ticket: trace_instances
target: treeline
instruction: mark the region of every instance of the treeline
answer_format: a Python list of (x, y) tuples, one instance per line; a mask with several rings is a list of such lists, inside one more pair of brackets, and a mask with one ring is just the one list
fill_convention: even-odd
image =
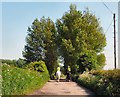
[(55, 23), (49, 18), (42, 17), (41, 19), (35, 19), (30, 27), (28, 27), (26, 40), (26, 44), (24, 48), (23, 55), (27, 63), (28, 63), (41, 60), (44, 61), (50, 74), (50, 75), (55, 73), (56, 69), (56, 68), (59, 64), (58, 65), (58, 60), (61, 56), (62, 57), (64, 64), (64, 68), (67, 68), (68, 64), (71, 68), (71, 71), (73, 74), (78, 73), (82, 73), (87, 70), (96, 69), (102, 69), (105, 64), (106, 59), (104, 54), (102, 53), (106, 44), (106, 38), (102, 28), (100, 24), (100, 20), (93, 14), (90, 12), (88, 8), (82, 12), (82, 11), (77, 10), (77, 9), (76, 5), (71, 4), (69, 10), (63, 14), (63, 16), (59, 19), (57, 19)]
[(5, 64), (18, 67), (21, 68), (25, 67), (26, 63), (26, 61), (24, 59), (20, 58), (18, 60), (14, 60), (6, 59), (0, 59), (0, 62), (3, 64)]

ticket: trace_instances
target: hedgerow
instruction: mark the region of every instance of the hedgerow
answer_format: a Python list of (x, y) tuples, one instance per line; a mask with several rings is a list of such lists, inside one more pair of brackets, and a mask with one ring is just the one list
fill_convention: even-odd
[(0, 63), (0, 95), (2, 95), (2, 71), (1, 60)]
[(42, 87), (49, 79), (49, 75), (47, 70), (47, 68), (45, 72), (38, 72), (33, 70), (23, 69), (15, 67), (8, 65), (2, 65), (2, 80), (3, 78), (2, 83), (2, 93), (3, 97), (5, 95), (26, 95), (33, 92), (35, 90)]
[(120, 70), (116, 69), (117, 70), (97, 70), (84, 73), (79, 76), (78, 79), (74, 80), (79, 84), (82, 85), (90, 89), (96, 93), (98, 95), (106, 95), (110, 97), (113, 97), (120, 96), (120, 83), (119, 85), (120, 79)]

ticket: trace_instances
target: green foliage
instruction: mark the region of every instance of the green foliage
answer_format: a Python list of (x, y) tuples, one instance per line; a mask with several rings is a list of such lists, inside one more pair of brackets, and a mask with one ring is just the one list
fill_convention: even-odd
[(97, 61), (98, 67), (96, 68), (101, 69), (105, 66), (105, 62), (106, 60), (105, 55), (101, 53), (102, 54), (97, 55)]
[(43, 46), (43, 42), (41, 38), (42, 34), (41, 31), (38, 30), (42, 30), (41, 25), (41, 24), (38, 19), (35, 19), (34, 22), (33, 22), (31, 27), (28, 27), (28, 36), (26, 38), (26, 42), (27, 44), (25, 46), (25, 50), (23, 51), (23, 55), (26, 59), (26, 60), (28, 63), (41, 60), (42, 59), (42, 55), (41, 57), (43, 50), (42, 49), (44, 45)]
[(57, 56), (56, 39), (56, 34), (57, 34), (54, 23), (53, 22), (50, 18), (43, 18), (45, 17), (41, 18), (40, 20), (36, 19), (34, 21), (32, 24), (32, 26), (28, 28), (28, 34), (26, 38), (26, 42), (27, 44), (25, 46), (25, 50), (23, 51), (23, 55), (28, 63), (37, 61), (44, 60), (50, 74), (53, 74), (51, 73), (55, 72), (55, 68), (57, 67)]
[(2, 86), (2, 94), (3, 96), (10, 95), (25, 95), (31, 93), (37, 89), (43, 86), (49, 79), (49, 77), (48, 73), (40, 73), (38, 72), (25, 69), (21, 69), (16, 67), (12, 67), (8, 65), (2, 65), (2, 79), (3, 77)]
[[(97, 54), (102, 52), (104, 48), (106, 45), (106, 39), (102, 29), (100, 25), (99, 19), (95, 18), (97, 17), (91, 13), (90, 13), (89, 9), (87, 9), (82, 13), (81, 11), (77, 11), (76, 6), (74, 5), (70, 5), (70, 10), (63, 15), (62, 18), (57, 20), (56, 25), (58, 33), (58, 38), (57, 36), (58, 42), (58, 49), (61, 55), (64, 59), (65, 65), (70, 65), (73, 73), (76, 67), (77, 66), (75, 66), (79, 58), (80, 62), (81, 62), (83, 56), (85, 56), (84, 59), (83, 63), (81, 67), (84, 68), (81, 70), (84, 70), (87, 68), (89, 69), (90, 70), (93, 68), (97, 68), (96, 64), (97, 65), (101, 65), (103, 66), (104, 63), (100, 64), (97, 64)], [(78, 63), (79, 67), (81, 63)], [(84, 66), (84, 65), (88, 65), (86, 66), (88, 67)], [(98, 63), (100, 63), (99, 61)], [(99, 67), (101, 66), (97, 66)], [(84, 71), (80, 71), (82, 72)]]
[[(105, 56), (101, 53), (106, 45), (106, 38), (101, 26), (100, 27), (100, 22), (98, 18), (93, 14), (90, 12), (88, 8), (83, 12), (82, 11), (78, 11), (76, 5), (71, 4), (70, 6), (70, 10), (63, 15), (62, 18), (56, 20), (56, 26), (53, 21), (49, 18), (44, 18), (44, 17), (39, 20), (35, 19), (32, 24), (31, 27), (28, 27), (28, 34), (26, 38), (26, 43), (25, 48), (23, 52), (23, 55), (28, 63), (43, 60), (45, 63), (50, 74), (50, 76), (54, 74), (58, 65), (58, 64), (57, 60), (60, 55), (64, 60), (65, 69), (68, 66), (72, 67), (71, 68), (71, 72), (73, 73), (82, 72), (86, 70), (90, 70), (94, 68), (97, 69), (101, 69), (105, 64)], [(98, 61), (101, 60), (103, 61)]]
[(87, 52), (89, 53), (86, 52), (85, 54), (81, 55), (81, 56), (78, 61), (77, 63), (79, 66), (79, 72), (82, 73), (85, 71), (89, 70), (90, 71), (92, 69), (96, 69), (97, 63), (97, 56), (95, 52)]
[(34, 70), (38, 72), (44, 72), (48, 73), (47, 68), (45, 64), (45, 62), (41, 61), (37, 62), (36, 60), (36, 62), (32, 62), (26, 66), (26, 69), (30, 70)]
[(16, 63), (16, 60), (3, 59), (0, 59), (1, 63), (3, 64), (14, 65), (15, 67)]
[(73, 74), (71, 75), (72, 81), (73, 81), (77, 82), (79, 77), (79, 74)]
[(120, 96), (120, 83), (119, 85), (120, 79), (120, 70), (92, 70), (92, 71), (85, 73), (81, 74), (79, 78), (78, 77), (77, 81), (79, 84), (91, 89), (92, 90), (98, 95), (106, 95), (110, 97), (113, 97)]
[(17, 60), (12, 60), (4, 59), (0, 59), (0, 60), (2, 64), (6, 64), (11, 66), (15, 66), (21, 68), (23, 68), (25, 66), (26, 62), (24, 59), (20, 58)]
[(16, 65), (14, 66), (21, 68), (22, 68), (26, 65), (26, 61), (24, 59), (20, 58), (16, 61)]
[(56, 26), (58, 31), (58, 47), (60, 52), (64, 59), (65, 65), (70, 65), (72, 68), (72, 64), (73, 66), (77, 60), (79, 56), (79, 54), (75, 51), (77, 51), (75, 47), (76, 46), (77, 46), (76, 42), (74, 41), (76, 41), (77, 31), (75, 29), (74, 24), (75, 20), (79, 20), (79, 17), (81, 17), (81, 14), (77, 12), (76, 7), (71, 5), (70, 8), (71, 9), (70, 12), (66, 12), (61, 19), (57, 20)]

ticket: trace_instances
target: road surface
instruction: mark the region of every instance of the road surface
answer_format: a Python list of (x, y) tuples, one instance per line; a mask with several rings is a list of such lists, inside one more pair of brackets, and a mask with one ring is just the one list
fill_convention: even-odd
[(62, 79), (60, 82), (56, 82), (56, 80), (51, 80), (44, 85), (43, 88), (40, 89), (31, 94), (32, 95), (86, 95), (86, 97), (90, 95), (90, 97), (93, 95), (94, 97), (94, 93), (87, 89), (81, 86), (78, 86), (77, 83), (70, 81), (72, 82), (66, 82), (66, 81)]

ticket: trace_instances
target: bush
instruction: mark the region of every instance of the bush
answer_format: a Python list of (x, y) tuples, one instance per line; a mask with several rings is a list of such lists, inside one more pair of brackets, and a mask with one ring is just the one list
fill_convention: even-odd
[(120, 70), (93, 70), (95, 71), (90, 71), (90, 73), (87, 73), (89, 72), (80, 75), (77, 81), (77, 83), (78, 83), (92, 90), (98, 95), (106, 95), (111, 97), (120, 96), (120, 83), (119, 85), (120, 79)]
[(25, 69), (23, 69), (7, 65), (2, 65), (2, 79), (3, 77), (2, 86), (2, 94), (3, 96), (10, 95), (23, 95), (28, 94), (41, 87), (49, 80), (49, 74), (47, 72), (41, 73), (38, 72)]
[(25, 68), (30, 70), (34, 70), (38, 72), (44, 72), (48, 73), (47, 66), (46, 68), (45, 62), (41, 61), (36, 62), (38, 61), (34, 62), (32, 62), (25, 67)]
[(72, 80), (76, 82), (78, 80), (79, 76), (78, 74), (72, 74), (71, 76)]

